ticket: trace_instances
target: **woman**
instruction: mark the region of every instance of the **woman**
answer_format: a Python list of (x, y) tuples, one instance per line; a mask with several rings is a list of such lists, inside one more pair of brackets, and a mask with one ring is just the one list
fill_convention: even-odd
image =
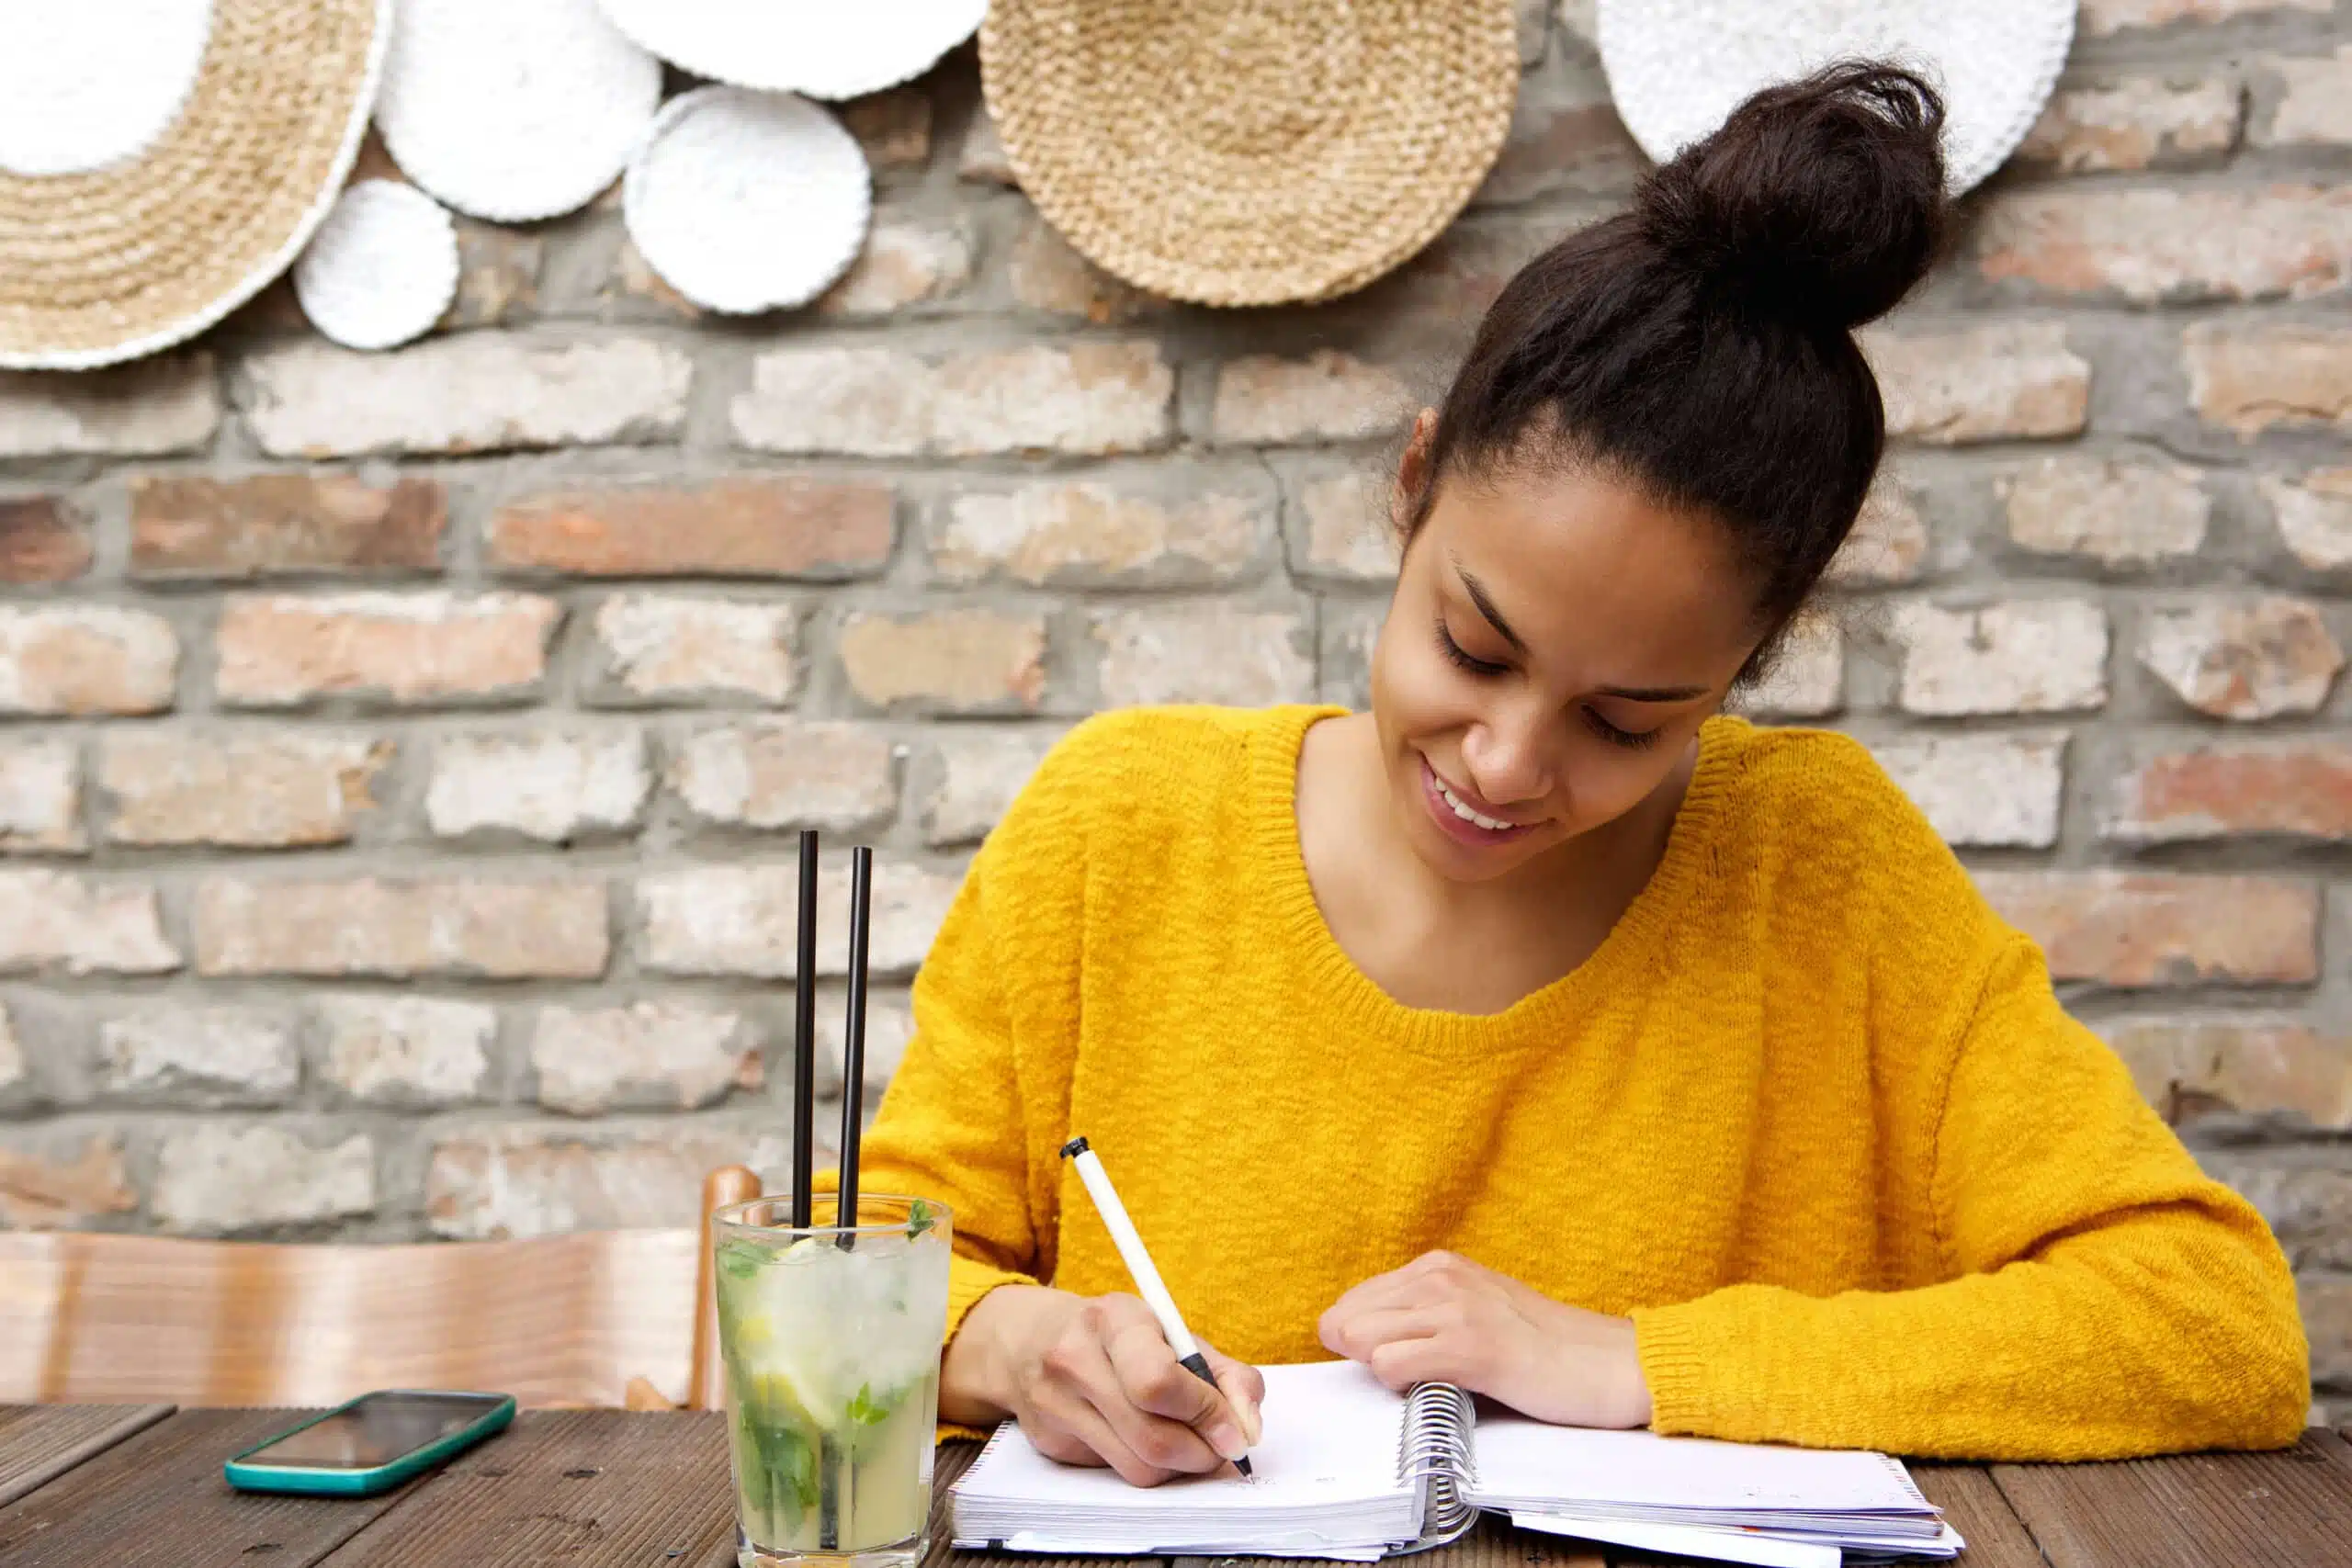
[[(951, 1203), (958, 1255), (940, 1404), (950, 1422), (1017, 1418), (1045, 1452), (1147, 1483), (1216, 1468), (1254, 1438), (1262, 1382), (1245, 1363), (1353, 1357), (1392, 1385), (1446, 1379), (1547, 1421), (1946, 1456), (2058, 1460), (2293, 1441), (2308, 1406), (2307, 1358), (2289, 1269), (2256, 1213), (2196, 1168), (2105, 1047), (2059, 1008), (2037, 947), (1992, 914), (1931, 829), (1858, 745), (1828, 732), (1757, 730), (1719, 710), (1760, 672), (1850, 529), (1882, 454), (1882, 400), (1849, 329), (1891, 309), (1928, 266), (1942, 226), (1941, 105), (1913, 75), (1857, 63), (1760, 96), (1645, 182), (1631, 212), (1563, 240), (1502, 291), (1441, 408), (1421, 414), (1396, 477), (1403, 566), (1373, 664), (1371, 711), (1182, 709), (1116, 713), (1082, 725), (1048, 759), (979, 852), (915, 987), (916, 1032), (866, 1145), (867, 1185)], [(1220, 1395), (1180, 1371), (1057, 1146), (1080, 1133), (1099, 1150), (1193, 1327), (1219, 1347)]]

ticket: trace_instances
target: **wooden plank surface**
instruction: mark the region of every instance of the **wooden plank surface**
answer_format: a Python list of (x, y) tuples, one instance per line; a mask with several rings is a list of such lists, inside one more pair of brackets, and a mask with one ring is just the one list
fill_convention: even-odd
[(1911, 1463), (1907, 1467), (1922, 1493), (1945, 1514), (1947, 1521), (1967, 1543), (1963, 1562), (1971, 1568), (2043, 1568), (2044, 1560), (2032, 1537), (1990, 1475), (1979, 1465)]
[(2314, 1428), (2292, 1450), (2264, 1453), (2210, 1453), (2101, 1464), (1995, 1466), (1991, 1473), (2053, 1568), (2222, 1568), (2275, 1562), (2303, 1568), (2352, 1568), (2352, 1492), (2342, 1437)]
[(69, 1470), (172, 1414), (173, 1405), (154, 1404), (139, 1405), (87, 1404), (26, 1405), (0, 1407), (0, 1507), (16, 1501)]
[(277, 1410), (209, 1410), (175, 1413), (88, 1460), (0, 1511), (0, 1562), (11, 1568), (78, 1568), (148, 1558), (188, 1566), (266, 1562), (268, 1568), (310, 1568), (393, 1505), (400, 1494), (368, 1499), (316, 1499), (246, 1495), (227, 1486), (220, 1467), (231, 1455), (295, 1424), (301, 1413)]
[(622, 1564), (671, 1568), (723, 1568), (733, 1562), (736, 1520), (722, 1416), (715, 1412), (591, 1411), (526, 1412), (505, 1434), (466, 1453), (334, 1555), (330, 1568), (518, 1568), (560, 1562), (567, 1568), (616, 1568)]

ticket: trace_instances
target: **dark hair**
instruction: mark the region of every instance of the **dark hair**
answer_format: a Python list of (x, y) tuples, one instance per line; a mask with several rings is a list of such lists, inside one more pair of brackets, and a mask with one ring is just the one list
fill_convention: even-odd
[(1489, 308), (1438, 412), (1426, 483), (1408, 522), (1417, 529), (1448, 473), (1476, 477), (1519, 465), (1600, 465), (1668, 505), (1709, 513), (1729, 528), (1750, 571), (1763, 637), (1742, 679), (1755, 677), (1852, 527), (1882, 456), (1884, 415), (1876, 382), (1850, 332), (1891, 309), (1926, 272), (1939, 246), (1946, 213), (1939, 96), (1917, 74), (1883, 62), (1847, 62), (1751, 96), (1719, 129), (1644, 178), (1630, 210), (1564, 239), (1520, 270)]

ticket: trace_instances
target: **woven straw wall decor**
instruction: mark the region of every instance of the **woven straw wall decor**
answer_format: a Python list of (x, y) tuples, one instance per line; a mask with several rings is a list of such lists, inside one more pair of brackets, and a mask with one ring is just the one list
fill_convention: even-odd
[(413, 182), (448, 206), (476, 218), (510, 222), (551, 218), (584, 205), (611, 186), (658, 108), (662, 84), (661, 63), (617, 31), (590, 0), (401, 0), (376, 118), (391, 158)]
[(1520, 80), (1510, 0), (995, 0), (980, 30), (984, 92), (1013, 170), (1040, 213), (1082, 254), (1118, 278), (1172, 298), (1227, 307), (1326, 299), (1363, 287), (1429, 244), (1465, 205), (1503, 147)]
[(624, 220), (633, 241), (652, 269), (686, 299), (709, 310), (744, 313), (797, 306), (815, 298), (844, 272), (859, 254), (871, 217), (871, 176), (862, 147), (828, 110), (796, 95), (713, 85), (687, 93), (666, 105), (630, 164), (624, 189)]
[(867, 5), (746, 3), (741, 0), (596, 0), (615, 26), (646, 50), (684, 69), (720, 83), (834, 100), (876, 92), (916, 77), (975, 33), (989, 0), (868, 0)]
[(1643, 150), (1659, 162), (1716, 128), (1750, 93), (1844, 57), (1894, 58), (1924, 70), (1948, 99), (1946, 151), (1950, 185), (1956, 195), (1985, 179), (2019, 144), (2045, 107), (2072, 44), (2075, 0), (1600, 0), (1598, 31), (1602, 60), (1621, 117)]
[(357, 152), (390, 28), (391, 0), (214, 0), (202, 62), (186, 103), (161, 134), (130, 158), (87, 172), (39, 175), (0, 173), (0, 367), (71, 369), (107, 365), (164, 349), (207, 328), (286, 271), (332, 205)]
[(355, 182), (341, 196), (294, 268), (293, 282), (304, 315), (331, 341), (353, 349), (385, 349), (413, 339), (433, 328), (455, 298), (461, 263), (454, 226), (447, 212), (424, 193), (395, 180), (367, 179)]
[(210, 0), (74, 0), (70, 4), (21, 5), (12, 9), (5, 23), (6, 47), (0, 49), (0, 171), (28, 175), (79, 173), (100, 169), (134, 156), (163, 134), (179, 113), (197, 80), (210, 31)]

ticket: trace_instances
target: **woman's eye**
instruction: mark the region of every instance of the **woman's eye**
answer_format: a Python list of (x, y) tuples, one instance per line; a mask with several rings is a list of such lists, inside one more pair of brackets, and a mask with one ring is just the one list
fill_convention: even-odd
[(1611, 744), (1636, 750), (1647, 749), (1656, 743), (1661, 731), (1657, 729), (1643, 732), (1627, 731), (1612, 724), (1596, 710), (1588, 706), (1581, 710), (1587, 726), (1602, 739)]
[(1492, 675), (1503, 672), (1507, 666), (1475, 657), (1461, 648), (1452, 636), (1442, 615), (1435, 623), (1436, 638), (1442, 651), (1449, 660), (1466, 672), (1481, 675)]

